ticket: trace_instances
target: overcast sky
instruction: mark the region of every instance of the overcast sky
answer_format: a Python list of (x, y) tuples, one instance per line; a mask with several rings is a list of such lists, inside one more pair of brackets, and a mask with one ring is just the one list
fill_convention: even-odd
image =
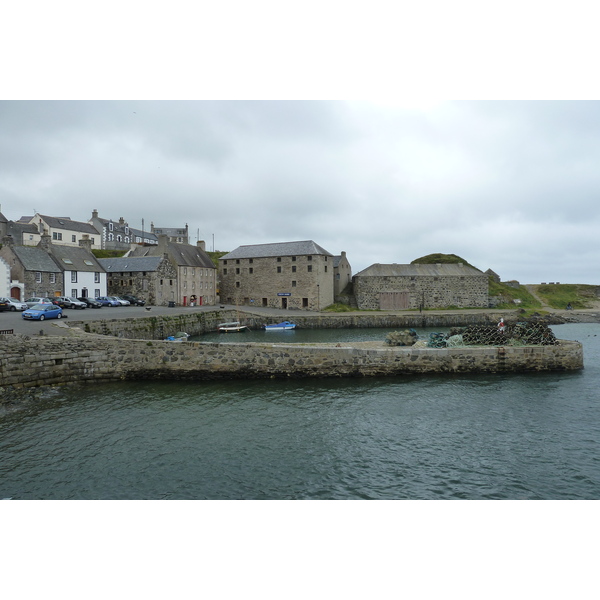
[(124, 218), (132, 226), (189, 226), (193, 244), (199, 238), (216, 250), (230, 251), (240, 245), (312, 239), (334, 255), (345, 251), (355, 273), (374, 263), (407, 263), (428, 253), (455, 253), (481, 270), (494, 269), (504, 280), (515, 279), (527, 284), (545, 281), (598, 284), (600, 213), (600, 102), (490, 101), (423, 103), (306, 101), (5, 101), (0, 103), (0, 200), (2, 213), (9, 219), (39, 213), (87, 221), (95, 208), (103, 218)]

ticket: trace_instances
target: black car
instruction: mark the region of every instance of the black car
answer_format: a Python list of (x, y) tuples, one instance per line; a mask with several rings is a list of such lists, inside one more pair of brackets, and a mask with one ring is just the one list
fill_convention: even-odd
[(5, 311), (10, 309), (8, 302), (3, 299), (0, 299), (0, 311)]
[(145, 300), (135, 297), (137, 296), (129, 295), (124, 295), (119, 297), (130, 302), (130, 305), (144, 306), (145, 304)]
[(102, 303), (92, 298), (84, 297), (78, 297), (77, 299), (80, 301), (85, 303), (88, 307), (89, 308), (102, 308)]

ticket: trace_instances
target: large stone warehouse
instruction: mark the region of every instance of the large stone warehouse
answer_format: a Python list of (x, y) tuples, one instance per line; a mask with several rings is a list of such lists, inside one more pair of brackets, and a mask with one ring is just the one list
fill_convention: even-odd
[(488, 276), (477, 269), (467, 266), (462, 263), (452, 264), (380, 264), (376, 263), (353, 276), (355, 299), (360, 310), (400, 310), (426, 308), (451, 308), (488, 307)]

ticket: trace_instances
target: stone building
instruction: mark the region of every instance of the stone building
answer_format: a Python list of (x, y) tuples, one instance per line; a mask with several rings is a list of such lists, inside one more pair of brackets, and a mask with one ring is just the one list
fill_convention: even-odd
[(355, 297), (359, 309), (382, 310), (397, 310), (427, 308), (470, 307), (488, 307), (488, 295), (489, 279), (487, 274), (459, 262), (458, 264), (375, 264), (356, 274), (353, 279)]
[(334, 299), (334, 256), (312, 241), (299, 241), (241, 246), (219, 259), (220, 295), (221, 303), (289, 309), (319, 310), (333, 303)]
[(184, 228), (156, 227), (151, 222), (151, 232), (157, 236), (162, 235), (167, 235), (168, 241), (176, 243), (187, 244), (189, 243), (189, 237), (188, 226), (187, 222)]
[(147, 305), (162, 305), (172, 298), (177, 287), (177, 270), (166, 256), (145, 256), (135, 257), (124, 257), (99, 259), (99, 263), (107, 273), (107, 281), (108, 295), (133, 295), (146, 300)]
[(129, 250), (132, 243), (142, 244), (157, 244), (158, 240), (156, 235), (149, 231), (145, 231), (130, 227), (128, 223), (121, 217), (116, 221), (99, 217), (98, 209), (94, 209), (89, 223), (97, 230), (100, 235), (101, 247), (108, 250), (121, 250), (125, 252)]
[(346, 256), (346, 252), (342, 251), (341, 255), (334, 256), (334, 296), (338, 296), (343, 292), (347, 285), (352, 282), (352, 272), (350, 264)]
[(22, 301), (28, 297), (50, 297), (64, 295), (64, 273), (47, 251), (38, 246), (32, 246), (16, 245), (11, 237), (5, 237), (0, 252), (0, 257), (6, 261), (10, 268), (11, 285), (10, 296)]
[(135, 257), (145, 257), (156, 256), (168, 258), (176, 272), (176, 278), (174, 284), (168, 291), (167, 296), (157, 297), (156, 305), (172, 303), (185, 306), (193, 303), (197, 305), (212, 305), (216, 303), (217, 282), (216, 269), (214, 264), (204, 249), (204, 242), (199, 242), (196, 246), (168, 241), (167, 235), (159, 235), (157, 246), (133, 246), (127, 256)]

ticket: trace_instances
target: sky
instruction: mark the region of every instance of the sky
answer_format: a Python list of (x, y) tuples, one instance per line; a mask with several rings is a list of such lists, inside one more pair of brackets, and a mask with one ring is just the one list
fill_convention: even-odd
[(191, 243), (204, 239), (208, 250), (230, 251), (241, 245), (312, 239), (332, 254), (346, 253), (354, 274), (374, 263), (407, 263), (430, 253), (456, 254), (481, 270), (493, 269), (503, 280), (598, 284), (600, 213), (600, 103), (596, 101), (430, 100), (425, 101), (327, 100), (122, 100), (8, 100), (0, 102), (0, 208), (8, 220), (38, 213), (87, 221), (95, 208), (103, 218), (123, 219), (136, 228), (189, 226)]

